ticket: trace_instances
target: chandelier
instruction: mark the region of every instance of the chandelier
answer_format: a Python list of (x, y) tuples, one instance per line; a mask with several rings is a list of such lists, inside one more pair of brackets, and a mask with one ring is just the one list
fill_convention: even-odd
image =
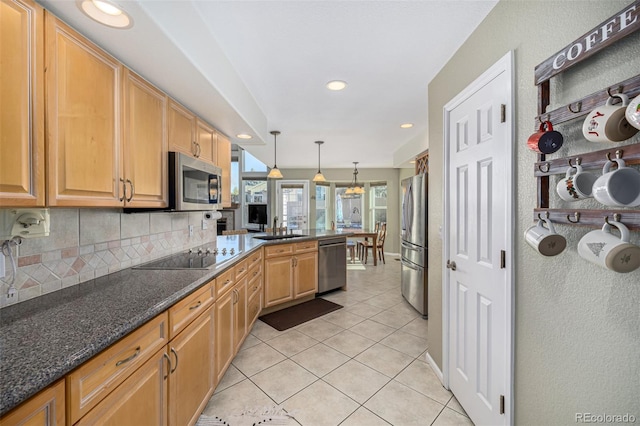
[(274, 167), (272, 168), (267, 176), (267, 178), (272, 179), (282, 179), (283, 177), (282, 173), (280, 171), (277, 166), (277, 137), (280, 133), (281, 132), (275, 130), (270, 132), (274, 137)]
[(365, 191), (362, 185), (358, 183), (357, 177), (358, 173), (357, 166), (358, 162), (353, 162), (354, 164), (353, 180), (351, 182), (349, 186), (345, 192), (346, 195), (351, 196), (356, 195), (360, 195), (365, 193)]

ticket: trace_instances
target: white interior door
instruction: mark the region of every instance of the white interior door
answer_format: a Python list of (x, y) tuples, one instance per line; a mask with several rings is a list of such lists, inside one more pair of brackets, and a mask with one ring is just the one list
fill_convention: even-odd
[(513, 175), (511, 114), (512, 104), (511, 95), (512, 91), (511, 56), (488, 71), (445, 108), (445, 123), (447, 130), (445, 141), (448, 189), (445, 258), (447, 262), (445, 277), (448, 323), (448, 385), (475, 424), (510, 424), (511, 415), (504, 416), (511, 402), (512, 316), (511, 292), (512, 278), (512, 201), (511, 192)]
[(276, 187), (278, 203), (277, 214), (281, 226), (285, 226), (289, 229), (297, 230), (308, 229), (308, 203), (309, 205), (308, 185), (308, 181), (288, 181), (285, 180), (277, 182)]

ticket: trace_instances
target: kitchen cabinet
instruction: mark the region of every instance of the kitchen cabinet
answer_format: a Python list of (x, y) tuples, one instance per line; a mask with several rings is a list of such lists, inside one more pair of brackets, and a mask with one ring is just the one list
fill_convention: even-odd
[(31, 0), (1, 0), (0, 5), (0, 62), (2, 66), (2, 78), (0, 78), (0, 98), (2, 102), (0, 118), (0, 204), (4, 207), (13, 206), (45, 206), (45, 196), (44, 87), (44, 16), (43, 8)]
[(269, 307), (317, 293), (318, 262), (317, 257), (317, 241), (286, 244), (280, 244), (265, 248), (264, 275), (264, 307)]
[(238, 352), (246, 336), (247, 328), (247, 277), (245, 276), (237, 282), (234, 288), (235, 296), (235, 301), (233, 310), (234, 316), (233, 331), (234, 351), (234, 355)]
[(205, 407), (214, 390), (214, 325), (215, 309), (211, 306), (202, 313), (176, 337), (172, 339), (169, 345), (167, 354), (171, 359), (171, 370), (168, 378), (169, 384), (169, 424), (177, 426), (188, 425), (194, 425)]
[(167, 354), (163, 349), (156, 353), (122, 383), (110, 393), (86, 415), (79, 420), (75, 425), (103, 425), (107, 426), (134, 425), (159, 425), (164, 426), (168, 425), (167, 407), (168, 403), (168, 387), (167, 376), (170, 371), (167, 360)]
[(228, 291), (223, 296), (218, 298), (215, 303), (215, 365), (216, 383), (219, 383), (231, 362), (234, 354), (234, 338), (233, 334), (234, 324), (234, 310), (235, 293), (232, 291)]
[(123, 120), (124, 138), (123, 142), (124, 178), (120, 178), (128, 192), (123, 194), (125, 205), (132, 208), (139, 207), (151, 208), (156, 207), (166, 207), (168, 203), (168, 179), (167, 175), (168, 143), (166, 131), (167, 101), (167, 96), (162, 92), (125, 67), (124, 71)]
[(217, 164), (222, 170), (222, 207), (231, 207), (231, 144), (229, 138), (217, 131), (217, 139), (216, 143), (217, 149)]
[(12, 426), (16, 425), (25, 426), (65, 426), (65, 383), (63, 379), (39, 393), (1, 418), (0, 423), (4, 426)]
[(197, 157), (198, 151), (196, 140), (196, 117), (187, 109), (173, 100), (169, 98), (168, 121), (168, 127), (169, 149), (171, 151), (180, 152)]
[(215, 129), (214, 129), (206, 123), (199, 119), (196, 119), (196, 141), (199, 152), (197, 156), (200, 159), (209, 163), (216, 165), (217, 152), (216, 143), (217, 138)]
[(47, 118), (48, 204), (52, 206), (122, 206), (124, 194), (120, 194), (121, 163), (121, 142), (119, 109), (121, 100), (120, 90), (122, 65), (95, 45), (51, 14), (45, 12), (46, 47), (45, 51), (46, 69), (45, 76), (46, 82)]

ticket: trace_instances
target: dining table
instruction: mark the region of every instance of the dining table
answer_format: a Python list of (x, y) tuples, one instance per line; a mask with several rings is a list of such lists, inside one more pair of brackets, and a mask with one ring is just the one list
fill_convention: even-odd
[(362, 238), (366, 239), (371, 238), (373, 245), (372, 253), (374, 266), (377, 266), (377, 243), (378, 231), (369, 229), (357, 228), (339, 228), (338, 231), (344, 233), (348, 233), (350, 237), (355, 238)]

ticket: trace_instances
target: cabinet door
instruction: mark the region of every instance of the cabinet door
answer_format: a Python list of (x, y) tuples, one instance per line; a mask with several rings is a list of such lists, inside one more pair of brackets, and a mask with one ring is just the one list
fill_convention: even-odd
[(167, 175), (168, 147), (166, 131), (166, 119), (167, 99), (166, 95), (126, 68), (124, 74), (124, 102), (123, 106), (124, 148), (124, 176), (126, 181), (127, 195), (125, 204), (130, 207), (166, 207), (168, 198), (168, 179)]
[(237, 353), (244, 340), (247, 329), (247, 278), (246, 274), (234, 287), (235, 296), (234, 311), (234, 331), (233, 335), (234, 339), (234, 354)]
[(169, 149), (171, 151), (181, 152), (195, 156), (197, 153), (195, 137), (195, 126), (196, 118), (192, 113), (173, 100), (169, 99), (168, 120), (168, 127)]
[(48, 388), (42, 391), (0, 419), (0, 423), (4, 426), (12, 426), (16, 425), (25, 426), (65, 426), (65, 388), (64, 379), (60, 381)]
[(169, 343), (169, 350), (172, 361), (172, 369), (169, 378), (169, 417), (171, 425), (192, 425), (196, 423), (201, 412), (206, 405), (214, 389), (214, 356), (212, 343), (214, 336), (214, 308), (210, 307)]
[(167, 425), (168, 381), (167, 382), (168, 369), (165, 359), (166, 354), (165, 350), (160, 350), (149, 360), (144, 364), (79, 421), (76, 425), (101, 425), (105, 426), (140, 425)]
[(284, 257), (267, 258), (264, 263), (265, 267), (264, 274), (264, 306), (268, 307), (282, 303), (293, 299), (293, 269), (292, 265), (293, 261), (291, 256), (282, 256)]
[(249, 330), (253, 324), (258, 317), (261, 311), (262, 307), (262, 292), (257, 290), (253, 295), (249, 297), (247, 304), (247, 326)]
[(78, 33), (50, 14), (45, 13), (46, 42), (46, 86), (48, 141), (47, 147), (48, 173), (48, 204), (54, 206), (122, 206), (120, 178), (122, 174), (120, 119), (119, 115), (120, 99), (121, 65)]
[(214, 164), (216, 163), (217, 152), (215, 150), (216, 133), (214, 129), (204, 122), (198, 119), (196, 127), (196, 142), (197, 144), (196, 149), (198, 150), (197, 155), (201, 160)]
[(44, 62), (43, 9), (32, 0), (1, 0), (0, 5), (0, 62), (2, 66), (0, 85), (0, 202), (3, 207), (14, 206), (45, 206), (44, 157), (44, 113), (43, 78)]
[(215, 362), (216, 384), (221, 380), (227, 368), (231, 362), (234, 352), (234, 343), (233, 332), (234, 322), (233, 303), (235, 292), (229, 291), (215, 302), (215, 352), (216, 356)]
[(229, 139), (224, 135), (218, 132), (216, 144), (217, 146), (217, 164), (222, 170), (222, 207), (231, 207), (231, 144)]
[(295, 290), (294, 294), (294, 298), (304, 297), (302, 296), (312, 295), (316, 293), (318, 288), (318, 267), (317, 252), (310, 253), (298, 254), (294, 256), (295, 260), (294, 275), (294, 286)]

